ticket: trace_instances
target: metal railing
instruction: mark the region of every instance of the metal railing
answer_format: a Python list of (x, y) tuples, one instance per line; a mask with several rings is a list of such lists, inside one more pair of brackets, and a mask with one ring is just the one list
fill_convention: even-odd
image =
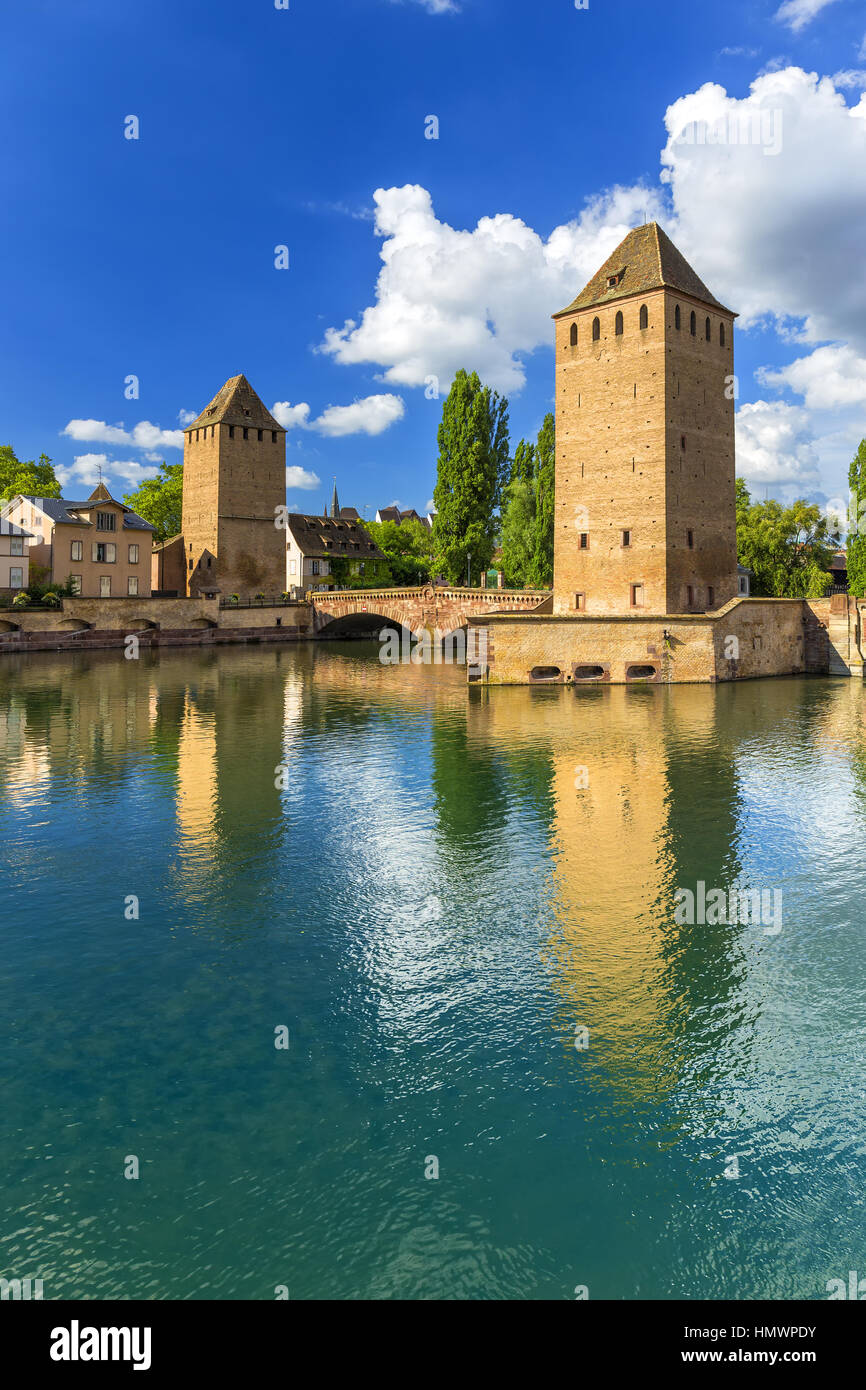
[(296, 599), (279, 597), (260, 599), (252, 598), (246, 599), (240, 598), (236, 601), (229, 598), (220, 598), (219, 605), (220, 609), (266, 608), (298, 606), (300, 601)]

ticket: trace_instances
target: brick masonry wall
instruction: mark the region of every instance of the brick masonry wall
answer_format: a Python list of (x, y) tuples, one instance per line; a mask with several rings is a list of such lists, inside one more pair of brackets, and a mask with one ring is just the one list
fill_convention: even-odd
[(474, 626), (486, 626), (488, 637), (486, 680), (492, 684), (532, 684), (537, 678), (565, 683), (575, 680), (575, 667), (601, 667), (600, 680), (614, 684), (628, 682), (630, 667), (652, 668), (652, 680), (669, 683), (710, 682), (806, 672), (806, 605), (800, 600), (736, 599), (719, 614), (686, 617), (632, 616), (608, 617), (491, 615), (488, 619), (472, 619)]
[[(631, 585), (643, 584), (643, 610), (657, 614), (705, 611), (711, 598), (716, 609), (736, 595), (736, 548), (734, 502), (734, 401), (725, 396), (725, 381), (733, 372), (733, 318), (665, 290), (582, 310), (556, 320), (556, 494), (554, 612), (575, 612), (575, 594), (584, 593), (586, 614), (631, 612)], [(648, 328), (640, 329), (641, 306), (647, 308)], [(600, 337), (592, 340), (593, 319), (599, 319)], [(623, 316), (623, 334), (615, 333), (618, 312)], [(696, 336), (690, 333), (690, 314), (696, 313)], [(577, 324), (577, 345), (571, 346), (571, 325)], [(675, 329), (676, 304), (680, 304), (681, 328)], [(710, 315), (710, 341), (705, 340), (705, 318)], [(588, 534), (588, 548), (581, 549), (580, 533)], [(689, 583), (694, 592), (691, 610), (686, 596)], [(623, 546), (623, 531), (630, 531), (630, 546)], [(725, 329), (725, 346), (719, 345), (720, 325)], [(688, 530), (693, 532), (694, 547), (688, 547)]]
[[(285, 589), (285, 532), (275, 525), (276, 507), (285, 505), (285, 433), (278, 430), (275, 442), (269, 429), (263, 429), (261, 442), (256, 428), (249, 428), (246, 441), (240, 424), (235, 426), (233, 438), (227, 423), (186, 431), (184, 447), (183, 527), (187, 592), (196, 592), (201, 583), (216, 583), (224, 597), (234, 592), (246, 598), (261, 590), (272, 597)], [(214, 559), (210, 567), (199, 565), (206, 553)]]

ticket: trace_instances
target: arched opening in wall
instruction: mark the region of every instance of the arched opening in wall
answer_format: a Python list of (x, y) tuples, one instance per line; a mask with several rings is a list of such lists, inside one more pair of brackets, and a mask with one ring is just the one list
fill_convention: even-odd
[(690, 317), (690, 332), (691, 336), (696, 336), (696, 313), (692, 310)]
[(711, 341), (711, 321), (708, 315), (705, 322), (705, 337), (707, 342)]
[(719, 338), (720, 346), (724, 347), (726, 344), (725, 327), (724, 323), (720, 323), (719, 330)]
[(679, 304), (675, 308), (675, 329), (679, 331), (681, 328), (681, 310)]
[(654, 679), (657, 673), (656, 669), (653, 665), (645, 664), (633, 664), (626, 668), (626, 681), (650, 680)]
[(81, 631), (92, 629), (92, 624), (80, 619), (70, 618), (61, 620), (57, 625), (58, 630), (71, 631)]
[(530, 682), (535, 683), (547, 683), (561, 681), (562, 675), (560, 668), (553, 666), (543, 666), (539, 665), (532, 668), (529, 674)]
[(599, 341), (600, 337), (600, 320), (597, 316), (593, 321), (592, 328), (592, 341)]
[(213, 620), (205, 617), (197, 617), (189, 623), (189, 628), (202, 629), (215, 628), (219, 625)]
[(572, 323), (570, 330), (570, 346), (573, 347), (577, 346), (578, 340), (578, 330), (577, 323)]
[(621, 311), (618, 311), (615, 320), (615, 335), (620, 337), (623, 333), (624, 327), (623, 315)]
[(606, 678), (608, 674), (607, 669), (602, 665), (596, 664), (594, 665), (575, 665), (573, 669), (573, 678), (575, 682), (594, 681), (601, 680)]
[(644, 330), (648, 328), (648, 309), (646, 305), (642, 305), (640, 309), (639, 322), (640, 329)]
[(324, 623), (317, 633), (320, 638), (350, 640), (374, 640), (378, 642), (381, 636), (386, 630), (395, 636), (388, 641), (400, 641), (405, 634), (405, 641), (410, 643), (411, 633), (408, 627), (404, 629), (394, 618), (371, 612), (357, 612), (334, 618)]
[(0, 619), (0, 633), (15, 632), (20, 630), (19, 625), (4, 619)]
[(133, 632), (138, 631), (157, 630), (158, 625), (155, 621), (142, 617), (137, 617), (129, 620), (127, 626), (129, 630)]

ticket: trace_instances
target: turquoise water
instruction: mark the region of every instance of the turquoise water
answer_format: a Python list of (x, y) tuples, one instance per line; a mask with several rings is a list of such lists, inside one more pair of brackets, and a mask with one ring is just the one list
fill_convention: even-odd
[[(314, 648), (195, 649), (125, 661), (116, 653), (4, 657), (0, 666), (0, 827), (2, 1086), (0, 1275), (43, 1278), (46, 1298), (272, 1299), (281, 1284), (293, 1299), (564, 1299), (585, 1285), (591, 1298), (823, 1298), (827, 1280), (866, 1269), (863, 1194), (866, 1100), (863, 831), (866, 827), (866, 691), (856, 680), (792, 679), (724, 687), (468, 690), (458, 668), (382, 668), (370, 646), (332, 643)], [(782, 890), (782, 930), (757, 923), (677, 924), (675, 893), (698, 883)], [(273, 1046), (280, 1025), (289, 1028), (288, 1050)], [(133, 1154), (141, 1176), (123, 1176)]]

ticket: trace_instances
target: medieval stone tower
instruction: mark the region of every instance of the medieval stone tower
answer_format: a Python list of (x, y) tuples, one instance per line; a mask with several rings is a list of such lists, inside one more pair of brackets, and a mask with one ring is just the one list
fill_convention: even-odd
[(275, 526), (276, 508), (285, 505), (285, 431), (275, 420), (243, 375), (230, 378), (196, 420), (185, 428), (182, 521), (186, 592), (191, 596), (217, 587), (224, 598), (234, 592), (246, 598), (261, 591), (270, 597), (285, 590), (285, 531)]
[(556, 314), (556, 516), (554, 570), (554, 612), (559, 614), (700, 613), (721, 607), (737, 594), (734, 451), (733, 312), (718, 302), (656, 223), (634, 228), (569, 307)]

